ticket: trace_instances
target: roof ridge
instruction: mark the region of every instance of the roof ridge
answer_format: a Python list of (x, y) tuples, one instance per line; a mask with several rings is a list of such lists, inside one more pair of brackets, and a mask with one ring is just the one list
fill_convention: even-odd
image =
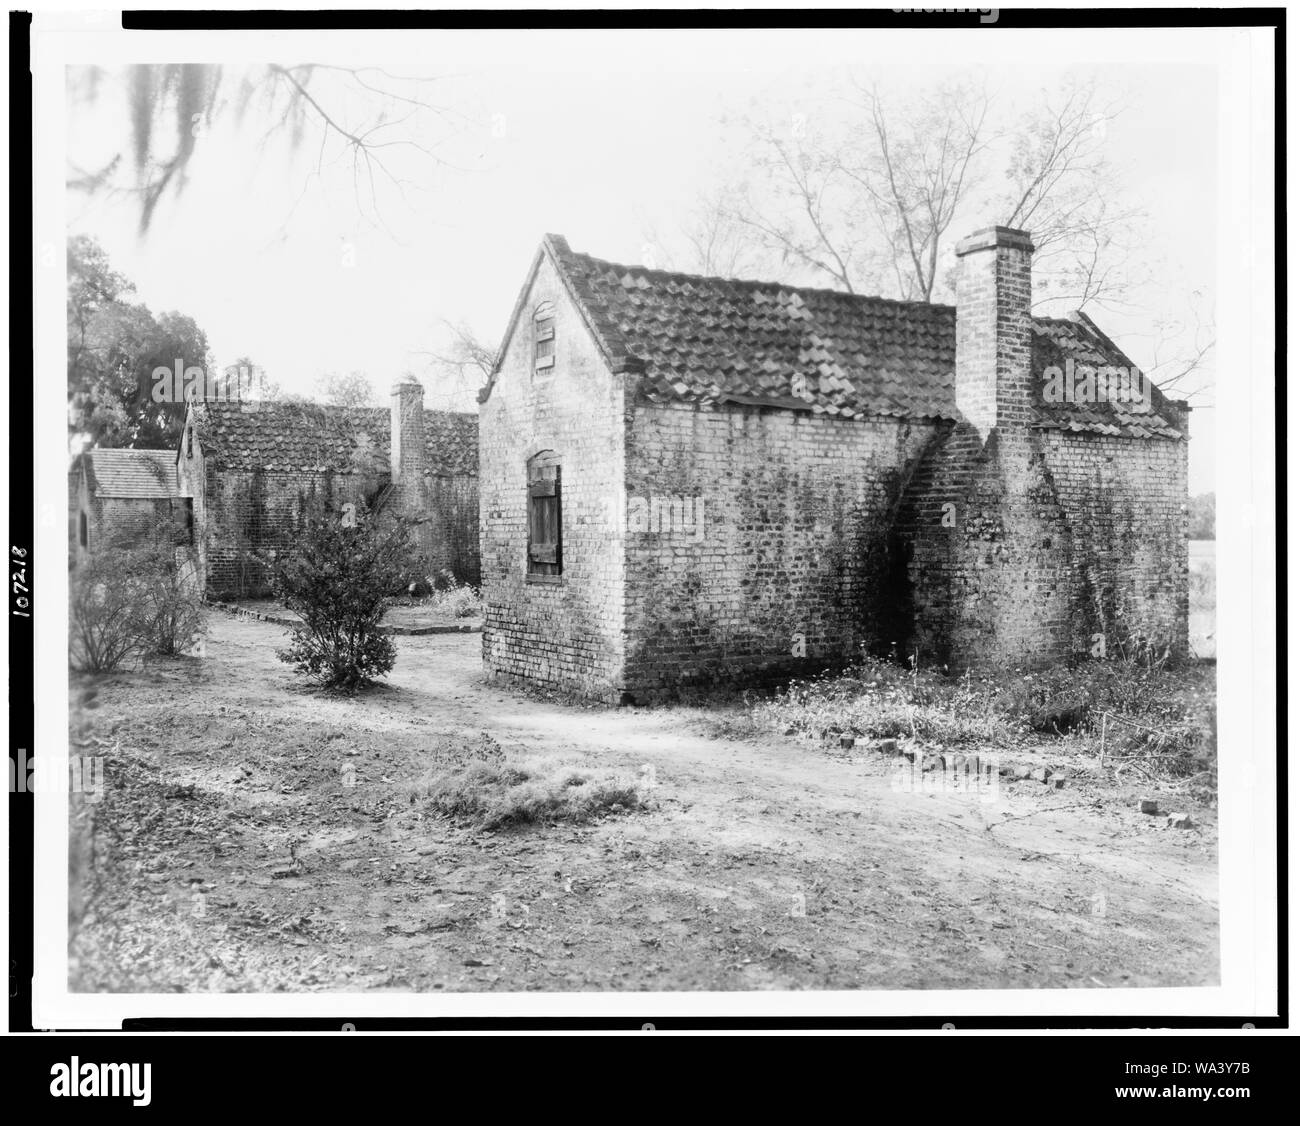
[(784, 282), (694, 273), (675, 270), (664, 270), (606, 259), (584, 252), (572, 251), (562, 236), (547, 235), (554, 242), (562, 242), (568, 257), (581, 259), (614, 269), (638, 273), (656, 279), (707, 282), (723, 285), (774, 289), (844, 298), (849, 300), (879, 302), (895, 305), (914, 306), (927, 309), (955, 311), (955, 306), (945, 303), (893, 298), (875, 294), (860, 294), (827, 287), (794, 285)]

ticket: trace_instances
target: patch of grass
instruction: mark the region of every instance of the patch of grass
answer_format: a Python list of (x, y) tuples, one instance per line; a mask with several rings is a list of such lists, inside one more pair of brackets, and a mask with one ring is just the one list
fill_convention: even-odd
[(470, 586), (459, 586), (444, 590), (436, 591), (427, 599), (427, 604), (430, 608), (456, 618), (462, 618), (479, 616), (482, 612), (482, 604), (479, 590)]
[(627, 812), (645, 806), (635, 781), (604, 772), (557, 764), (511, 763), (493, 756), (487, 758), (471, 750), (465, 763), (435, 770), (415, 787), (411, 801), (422, 803), (425, 809), (490, 832), (526, 824), (583, 823), (603, 814)]
[(453, 583), (443, 588), (433, 588), (429, 593), (415, 596), (404, 594), (389, 597), (386, 601), (387, 606), (419, 608), (436, 614), (454, 618), (465, 618), (482, 616), (482, 601), (479, 589), (468, 585), (457, 585)]
[[(774, 696), (750, 703), (747, 718), (756, 730), (821, 739), (841, 732), (869, 738), (903, 737), (948, 745), (1005, 742), (1023, 735), (1023, 726), (997, 708), (987, 693), (969, 679), (949, 680), (936, 672), (913, 672), (888, 662), (868, 658), (847, 673), (794, 682)], [(745, 720), (733, 715), (723, 721), (734, 730), (744, 730)]]
[(868, 658), (847, 673), (794, 682), (770, 698), (746, 699), (741, 710), (729, 710), (707, 721), (714, 737), (743, 738), (776, 733), (819, 741), (847, 733), (863, 738), (902, 738), (947, 747), (976, 745), (1004, 747), (1033, 742), (1052, 742), (1072, 733), (1099, 756), (1104, 724), (1108, 761), (1130, 761), (1153, 773), (1173, 778), (1206, 778), (1212, 788), (1216, 769), (1213, 671), (1194, 667), (1178, 669), (1127, 661), (1090, 662), (1038, 671), (1015, 670), (982, 676), (947, 677), (935, 672)]

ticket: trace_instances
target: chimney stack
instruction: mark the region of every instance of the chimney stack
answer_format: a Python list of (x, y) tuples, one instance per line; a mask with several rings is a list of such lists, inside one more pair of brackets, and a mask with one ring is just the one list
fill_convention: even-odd
[(424, 476), (426, 452), (422, 385), (412, 377), (407, 376), (393, 385), (391, 395), (390, 451), (391, 459), (391, 481), (404, 492), (418, 490)]
[(1029, 423), (1033, 398), (1031, 363), (1031, 260), (1034, 249), (1029, 233), (997, 225), (976, 232), (958, 243), (956, 253), (960, 260), (957, 286), (955, 400), (960, 414), (986, 439), (994, 428), (1023, 427)]

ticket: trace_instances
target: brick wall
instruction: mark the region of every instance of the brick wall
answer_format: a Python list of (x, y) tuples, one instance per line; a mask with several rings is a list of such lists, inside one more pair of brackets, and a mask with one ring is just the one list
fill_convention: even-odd
[(430, 475), (423, 477), (422, 487), (411, 511), (419, 518), (414, 535), (422, 551), (428, 558), (434, 574), (443, 571), (449, 572), (458, 583), (479, 586), (481, 581), (479, 546), (479, 485), (477, 477)]
[[(78, 489), (76, 507), (72, 524), (74, 561), (79, 562), (91, 553), (114, 541), (124, 544), (145, 544), (156, 534), (167, 535), (171, 525), (171, 505), (169, 500), (132, 499), (92, 497), (83, 483)], [(80, 546), (79, 516), (82, 511), (87, 515), (88, 543), (86, 549)]]
[(955, 670), (1011, 664), (1040, 665), (1071, 657), (1115, 653), (1142, 638), (1183, 656), (1186, 636), (1186, 443), (1164, 439), (1123, 438), (1049, 430), (1021, 430), (1006, 441), (1000, 430), (985, 444), (972, 426), (961, 425), (932, 453), (912, 480), (900, 510), (899, 541), (906, 560), (907, 590), (914, 626), (905, 649)]
[(1187, 449), (1185, 441), (1033, 428), (1034, 392), (1031, 376), (1031, 242), (1024, 232), (992, 227), (959, 243), (956, 373), (956, 400), (964, 419), (927, 457), (906, 490), (896, 534), (897, 554), (906, 561), (904, 594), (912, 622), (907, 649), (952, 669), (1008, 664), (1039, 665), (1078, 655), (1111, 655), (1143, 642), (1185, 654), (1187, 602), (1186, 519)]
[[(615, 499), (622, 493), (626, 418), (623, 377), (612, 374), (548, 259), (544, 257), (522, 302), (518, 324), (504, 348), (502, 363), (489, 397), (480, 407), (480, 498), (481, 563), (484, 610), (483, 657), (488, 678), (545, 683), (616, 703), (620, 693), (623, 652), (622, 543)], [(562, 569), (557, 583), (529, 579), (527, 567), (528, 460), (546, 450), (555, 451), (561, 470)], [(554, 303), (555, 341), (554, 366), (540, 374), (534, 369), (533, 311), (543, 300)]]
[[(93, 497), (83, 473), (79, 473), (70, 508), (71, 563), (78, 568), (92, 554), (112, 544), (125, 548), (142, 547), (152, 543), (171, 546), (174, 564), (183, 570), (187, 582), (197, 583), (197, 544), (184, 542), (170, 499)], [(80, 541), (80, 515), (86, 514), (87, 542), (83, 547)]]
[(209, 464), (204, 472), (203, 524), (195, 523), (204, 530), (200, 564), (209, 595), (221, 598), (262, 597), (271, 594), (269, 570), (259, 557), (292, 549), (308, 512), (319, 504), (342, 514), (344, 504), (359, 502), (380, 483), (357, 474), (272, 473), (259, 471), (226, 471)]
[(1091, 649), (1098, 634), (1105, 639), (1108, 654), (1129, 643), (1146, 641), (1161, 647), (1169, 645), (1175, 657), (1186, 657), (1188, 617), (1187, 482), (1188, 448), (1186, 441), (1130, 439), (1047, 430), (1042, 439), (1046, 464), (1055, 480), (1057, 495), (1071, 525), (1073, 552), (1068, 563), (1070, 648), (1074, 653)]
[(881, 649), (898, 627), (888, 540), (893, 511), (905, 479), (936, 432), (936, 425), (887, 419), (849, 420), (799, 411), (743, 406), (696, 410), (689, 405), (637, 405), (627, 458), (626, 493), (631, 510), (627, 538), (626, 630), (626, 690), (639, 702), (719, 684), (752, 685), (843, 665), (857, 655), (862, 644)]
[[(344, 504), (358, 504), (375, 495), (388, 478), (382, 472), (277, 472), (226, 469), (207, 456), (197, 434), (189, 457), (183, 444), (178, 473), (180, 492), (193, 497), (195, 536), (199, 572), (208, 595), (215, 598), (265, 597), (271, 593), (268, 569), (258, 557), (292, 548), (307, 512), (320, 503), (342, 514)], [(427, 475), (393, 500), (396, 509), (417, 517), (412, 547), (424, 557), (432, 574), (446, 569), (460, 582), (478, 584), (478, 480), (472, 476)]]

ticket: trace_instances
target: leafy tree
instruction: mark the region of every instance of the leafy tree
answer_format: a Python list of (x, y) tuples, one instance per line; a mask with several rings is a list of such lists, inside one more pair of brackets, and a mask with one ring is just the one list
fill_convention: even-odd
[(308, 515), (293, 551), (271, 561), (272, 585), (277, 597), (304, 620), (287, 648), (277, 651), (277, 656), (326, 688), (353, 692), (390, 672), (397, 654), (391, 638), (379, 632), (379, 622), (386, 608), (386, 595), (401, 580), (410, 548), (410, 526), (405, 521), (378, 518), (361, 507), (345, 507), (342, 515), (317, 511)]
[(163, 402), (154, 401), (155, 370), (198, 367), (206, 371), (210, 368), (206, 335), (192, 318), (173, 311), (154, 316), (145, 305), (124, 300), (134, 290), (130, 282), (113, 271), (103, 250), (93, 239), (77, 235), (68, 242), (68, 383), (70, 432), (86, 436), (88, 445), (145, 448), (169, 448), (179, 439), (186, 406), (171, 393)]
[(366, 374), (357, 370), (346, 374), (338, 373), (327, 373), (319, 379), (319, 394), (321, 401), (329, 405), (352, 408), (365, 407), (374, 405), (374, 389)]

